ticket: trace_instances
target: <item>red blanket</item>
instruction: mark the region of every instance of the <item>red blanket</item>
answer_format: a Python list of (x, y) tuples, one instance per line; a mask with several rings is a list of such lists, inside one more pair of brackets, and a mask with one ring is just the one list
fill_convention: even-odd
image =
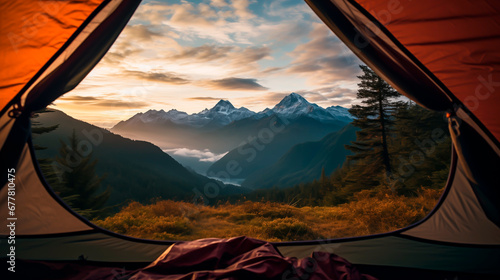
[(210, 280), (222, 279), (226, 280), (233, 279), (251, 279), (306, 280), (332, 279), (339, 280), (377, 280), (373, 277), (362, 274), (351, 264), (341, 257), (331, 254), (320, 252), (315, 252), (309, 257), (302, 259), (283, 257), (270, 243), (246, 237), (237, 237), (229, 239), (204, 239), (187, 242), (180, 242), (173, 245), (152, 263), (146, 267), (134, 270), (109, 267), (100, 267), (72, 264), (55, 264), (46, 263), (54, 273), (51, 279), (98, 279), (117, 280), (121, 279), (154, 280), (160, 279), (171, 280), (205, 279)]

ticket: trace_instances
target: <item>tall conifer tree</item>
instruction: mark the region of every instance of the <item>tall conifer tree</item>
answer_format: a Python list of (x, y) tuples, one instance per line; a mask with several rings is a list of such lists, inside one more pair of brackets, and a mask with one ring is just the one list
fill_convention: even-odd
[(393, 179), (402, 184), (397, 185), (398, 192), (402, 194), (416, 194), (420, 187), (424, 187), (440, 188), (444, 186), (448, 175), (450, 159), (451, 141), (448, 131), (447, 122), (444, 118), (444, 113), (431, 111), (421, 107), (415, 103), (409, 102), (399, 107), (395, 115), (396, 119), (395, 126), (397, 134), (393, 141), (393, 150), (397, 156), (393, 157), (394, 174)]
[(95, 167), (98, 160), (92, 160), (92, 154), (86, 154), (80, 151), (78, 146), (79, 140), (76, 135), (75, 131), (73, 131), (68, 144), (61, 140), (61, 147), (58, 155), (53, 163), (54, 169), (58, 170), (59, 181), (53, 185), (54, 190), (77, 212), (89, 218), (93, 218), (101, 214), (104, 206), (110, 195), (109, 189), (98, 194), (104, 176), (99, 177), (95, 172)]
[(354, 164), (353, 172), (350, 181), (354, 189), (359, 189), (372, 187), (385, 182), (389, 179), (393, 171), (391, 163), (391, 155), (388, 144), (389, 137), (392, 137), (394, 122), (393, 113), (402, 102), (393, 100), (402, 96), (367, 66), (360, 65), (363, 75), (357, 77), (361, 80), (357, 94), (357, 98), (362, 100), (361, 105), (353, 105), (349, 111), (355, 118), (353, 125), (362, 129), (356, 132), (357, 138), (351, 145), (345, 145), (346, 149), (350, 150), (354, 154), (347, 157), (349, 162)]

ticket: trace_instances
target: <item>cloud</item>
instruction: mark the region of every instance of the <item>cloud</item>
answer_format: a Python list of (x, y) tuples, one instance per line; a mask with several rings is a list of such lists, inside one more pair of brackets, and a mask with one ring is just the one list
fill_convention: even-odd
[(182, 78), (178, 76), (174, 73), (164, 72), (147, 72), (127, 70), (123, 72), (125, 77), (126, 76), (133, 77), (144, 80), (156, 82), (161, 82), (171, 84), (186, 84), (190, 82), (190, 81), (184, 78)]
[(94, 101), (99, 100), (95, 97), (89, 96), (82, 96), (76, 95), (74, 96), (64, 96), (60, 98), (61, 100), (70, 101), (83, 102)]
[(261, 71), (261, 73), (266, 74), (278, 72), (282, 70), (284, 68), (280, 67), (269, 67)]
[(200, 84), (203, 86), (216, 89), (223, 90), (267, 90), (267, 88), (259, 84), (256, 79), (248, 78), (239, 78), (231, 77), (222, 79), (206, 81)]
[(214, 101), (225, 100), (227, 99), (223, 97), (217, 98), (219, 97), (188, 97), (190, 98), (186, 98), (184, 99), (190, 100), (207, 101)]
[(184, 4), (179, 5), (175, 5), (175, 9), (173, 14), (170, 19), (170, 22), (176, 24), (192, 26), (196, 25), (197, 26), (207, 26), (211, 24), (208, 18), (212, 18), (216, 16), (215, 12), (209, 8), (207, 9), (206, 5), (201, 4), (197, 6), (191, 4), (186, 2), (182, 3)]
[[(292, 92), (266, 92), (261, 94), (243, 97), (237, 98), (238, 99), (240, 103), (245, 104), (247, 108), (255, 105), (256, 106), (262, 107), (262, 105), (266, 106), (267, 107), (272, 107), (278, 103), (286, 96), (290, 94)], [(259, 111), (265, 108), (260, 108), (262, 109), (256, 110)]]
[(141, 25), (143, 24), (140, 24), (136, 25), (129, 25), (125, 28), (123, 32), (125, 36), (129, 36), (133, 38), (138, 39), (145, 41), (150, 41), (154, 38), (152, 37), (162, 36), (162, 34), (161, 33), (150, 30), (151, 26)]
[(275, 0), (271, 1), (266, 1), (265, 6), (266, 13), (270, 16), (274, 17), (287, 18), (292, 18), (300, 20), (306, 20), (312, 18), (319, 22), (319, 21), (313, 10), (306, 5), (304, 5), (303, 1), (283, 0)]
[(336, 105), (343, 105), (355, 103), (357, 102), (356, 96), (357, 90), (337, 85), (319, 88), (311, 90), (302, 90), (297, 92), (307, 99), (308, 101), (316, 103), (327, 106)]
[(227, 68), (242, 70), (242, 69), (251, 70), (255, 70), (259, 68), (258, 61), (271, 57), (271, 48), (266, 46), (256, 47), (249, 47), (243, 48), (236, 46), (206, 44), (196, 47), (185, 47), (178, 53), (170, 56), (166, 59), (181, 61), (185, 64), (190, 64), (212, 62), (218, 62), (223, 63), (229, 67)]
[(270, 56), (271, 52), (270, 48), (266, 46), (261, 46), (263, 47), (250, 47), (243, 49), (240, 53), (240, 55), (234, 55), (231, 57), (231, 61), (233, 64), (252, 63), (260, 60)]
[(104, 106), (107, 110), (114, 108), (118, 109), (127, 108), (131, 109), (134, 108), (141, 108), (150, 106), (150, 104), (145, 102), (139, 101), (124, 101), (119, 99), (101, 98), (90, 96), (71, 95), (69, 96), (65, 96), (60, 98), (61, 101), (70, 101), (72, 104), (80, 106), (82, 105), (95, 107), (99, 107), (101, 111)]
[(322, 24), (315, 24), (314, 28), (310, 33), (311, 40), (304, 44), (297, 46), (290, 54), (294, 59), (285, 72), (292, 73), (301, 75), (307, 78), (310, 84), (321, 85), (331, 84), (339, 80), (353, 81), (360, 72), (359, 64), (361, 64), (360, 60), (346, 48), (342, 42), (336, 37)]
[(254, 16), (248, 9), (249, 4), (250, 4), (248, 0), (232, 0), (232, 5), (234, 9), (235, 13), (239, 18), (246, 19), (250, 18)]
[(120, 36), (117, 40), (113, 45), (109, 52), (104, 56), (102, 62), (98, 64), (98, 68), (103, 61), (105, 64), (118, 65), (123, 62), (124, 59), (129, 59), (132, 55), (141, 53), (144, 50), (131, 42), (135, 40), (134, 38), (130, 38), (126, 36)]
[(148, 22), (155, 25), (159, 25), (163, 23), (166, 19), (170, 12), (172, 7), (166, 4), (160, 3), (147, 3), (139, 6), (137, 10), (131, 20), (132, 22), (135, 20), (143, 22)]
[(254, 26), (255, 22), (249, 22), (256, 17), (248, 8), (250, 4), (250, 0), (236, 0), (228, 1), (214, 0), (209, 4), (205, 1), (196, 3), (185, 1), (180, 1), (180, 4), (171, 4), (155, 2), (145, 4), (140, 6), (132, 21), (143, 22), (148, 22), (155, 25), (160, 25), (167, 26), (177, 34), (182, 39), (188, 41), (193, 41), (200, 38), (214, 40), (220, 43), (235, 43), (233, 42), (247, 43), (251, 42), (249, 38), (254, 38), (259, 35)]
[(272, 22), (266, 23), (256, 27), (259, 31), (261, 35), (260, 36), (266, 41), (273, 41), (277, 44), (282, 44), (282, 45), (299, 42), (305, 38), (311, 32), (312, 28), (310, 22), (285, 19), (284, 21), (276, 22)]
[(137, 101), (131, 101), (111, 100), (101, 100), (95, 104), (96, 106), (105, 107), (127, 108), (140, 108), (149, 106), (150, 104), (145, 102)]
[(180, 149), (167, 149), (163, 150), (164, 152), (179, 156), (195, 158), (198, 158), (200, 162), (214, 162), (218, 160), (228, 153), (227, 152), (219, 154), (216, 154), (207, 149), (201, 150), (182, 148), (178, 148)]
[(211, 4), (216, 7), (223, 7), (227, 5), (228, 5), (226, 1), (224, 0), (211, 0)]
[(203, 162), (215, 162), (217, 161), (227, 154), (227, 152), (222, 154), (216, 155), (215, 155), (212, 157), (203, 158), (198, 161)]
[(261, 98), (265, 103), (274, 105), (278, 103), (286, 96), (290, 94), (290, 92), (269, 92)]
[(176, 60), (183, 59), (194, 60), (204, 62), (209, 61), (216, 60), (227, 57), (228, 53), (232, 51), (235, 48), (232, 46), (225, 46), (208, 45), (204, 45), (197, 47), (188, 47), (184, 48), (181, 52), (169, 58)]

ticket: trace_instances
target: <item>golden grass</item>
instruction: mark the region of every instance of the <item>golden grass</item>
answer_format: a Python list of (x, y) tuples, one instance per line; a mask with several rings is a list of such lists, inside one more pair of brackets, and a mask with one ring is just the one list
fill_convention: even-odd
[(385, 232), (402, 228), (418, 221), (427, 215), (437, 202), (442, 191), (427, 189), (422, 189), (417, 197), (409, 197), (399, 196), (387, 193), (375, 193), (368, 191), (363, 191), (355, 195), (353, 201), (342, 205), (331, 207), (296, 207), (285, 204), (266, 202), (254, 202), (248, 201), (237, 204), (223, 204), (215, 206), (206, 206), (168, 200), (159, 201), (150, 205), (143, 205), (137, 202), (132, 202), (118, 213), (103, 220), (97, 220), (93, 222), (102, 227), (119, 233), (141, 238), (168, 240), (191, 240), (210, 237), (225, 238), (243, 235), (270, 241), (289, 241), (358, 236)]

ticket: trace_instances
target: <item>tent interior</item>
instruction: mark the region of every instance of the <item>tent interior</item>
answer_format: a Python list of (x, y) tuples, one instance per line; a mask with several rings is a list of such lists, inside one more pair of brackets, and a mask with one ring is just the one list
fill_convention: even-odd
[[(500, 116), (498, 112), (500, 79), (500, 2), (493, 0), (468, 1), (464, 0), (445, 1), (349, 0), (306, 0), (307, 4), (336, 35), (367, 65), (399, 92), (425, 108), (448, 113), (448, 126), (452, 141), (452, 161), (445, 189), (437, 205), (426, 218), (405, 228), (391, 232), (359, 237), (270, 243), (281, 257), (307, 258), (314, 252), (332, 253), (346, 259), (365, 273), (385, 279), (498, 279), (500, 273), (500, 190), (496, 172), (500, 171)], [(30, 130), (30, 116), (34, 112), (45, 108), (55, 100), (78, 85), (106, 53), (127, 23), (140, 3), (136, 0), (94, 0), (90, 1), (70, 1), (58, 7), (57, 1), (5, 1), (0, 4), (2, 15), (0, 22), (1, 75), (0, 96), (0, 152), (2, 176), (0, 195), (0, 216), (3, 221), (0, 245), (4, 267), (1, 274), (12, 277), (8, 270), (13, 229), (7, 226), (15, 222), (15, 259), (17, 263), (17, 277), (45, 277), (49, 279), (66, 279), (76, 270), (72, 265), (84, 265), (87, 279), (92, 279), (91, 272), (107, 267), (118, 268), (129, 271), (148, 265), (168, 250), (174, 250), (170, 241), (145, 240), (121, 235), (98, 227), (69, 208), (52, 190), (45, 180), (36, 161)], [(26, 35), (25, 19), (53, 12), (59, 17), (31, 27), (37, 30)], [(267, 246), (255, 241), (235, 238), (217, 250), (209, 246), (206, 252), (215, 252), (221, 256), (229, 252), (234, 243)], [(13, 196), (16, 203), (14, 220), (8, 215)], [(280, 264), (268, 264), (268, 270), (280, 271)], [(183, 273), (188, 273), (191, 259), (186, 261)], [(8, 170), (15, 170), (15, 185), (11, 179)], [(235, 274), (233, 279), (246, 279), (245, 274)], [(288, 279), (286, 274), (272, 276), (277, 279)], [(261, 279), (266, 279), (269, 272), (260, 271)], [(206, 245), (194, 242), (193, 246), (201, 248)], [(108, 271), (108, 280), (117, 277)], [(252, 277), (258, 277), (258, 272), (252, 271)]]

